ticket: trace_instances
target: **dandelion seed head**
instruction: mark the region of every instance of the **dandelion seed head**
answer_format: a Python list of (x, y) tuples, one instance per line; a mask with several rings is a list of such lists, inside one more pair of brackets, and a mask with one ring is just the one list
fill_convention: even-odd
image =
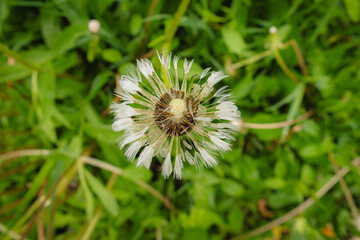
[(186, 103), (184, 99), (176, 98), (172, 100), (171, 101), (169, 104), (170, 109), (170, 113), (177, 117), (178, 118), (182, 116), (184, 111), (186, 110)]
[(99, 21), (95, 19), (93, 19), (88, 22), (88, 27), (89, 31), (93, 34), (97, 34), (100, 31), (101, 25)]
[(269, 29), (269, 33), (272, 34), (278, 33), (276, 32), (278, 31), (277, 27), (273, 26), (272, 25)]
[[(180, 58), (176, 56), (172, 59), (170, 54), (157, 53), (164, 71), (160, 78), (149, 59), (137, 59), (137, 70), (119, 78), (116, 92), (122, 101), (111, 105), (111, 109), (115, 116), (115, 120), (112, 126), (114, 131), (122, 131), (124, 136), (119, 146), (130, 161), (137, 159), (136, 167), (142, 166), (149, 169), (155, 156), (162, 161), (162, 175), (167, 179), (172, 173), (174, 178), (181, 179), (183, 166), (187, 163), (198, 168), (202, 164), (207, 167), (212, 167), (218, 164), (216, 157), (217, 153), (231, 150), (230, 140), (234, 139), (232, 135), (238, 128), (230, 122), (238, 122), (240, 118), (240, 112), (232, 101), (227, 87), (222, 87), (214, 93), (214, 85), (226, 77), (225, 73), (212, 71), (208, 68), (201, 73), (187, 78), (194, 61), (184, 60), (183, 69), (184, 76), (181, 80), (178, 73), (178, 62)], [(172, 73), (171, 66), (175, 71), (175, 77)]]

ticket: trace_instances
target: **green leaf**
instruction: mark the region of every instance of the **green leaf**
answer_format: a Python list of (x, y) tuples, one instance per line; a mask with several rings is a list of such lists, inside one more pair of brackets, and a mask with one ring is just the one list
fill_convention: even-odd
[[(105, 71), (97, 75), (95, 79), (93, 81), (91, 85), (91, 88), (89, 93), (86, 99), (86, 101), (88, 101), (92, 99), (100, 90), (109, 80), (110, 77), (113, 76), (113, 73), (109, 71)], [(113, 81), (115, 81), (114, 79)]]
[(29, 205), (36, 194), (45, 180), (50, 174), (53, 170), (55, 166), (55, 161), (52, 160), (50, 156), (49, 156), (34, 179), (33, 180), (31, 186), (22, 199), (23, 199), (21, 205), (17, 207), (16, 212), (10, 224), (9, 223), (10, 228), (12, 227), (15, 222), (15, 221), (19, 220), (19, 218), (29, 206)]
[(274, 167), (274, 172), (275, 176), (281, 178), (285, 177), (288, 169), (287, 162), (285, 159), (278, 159), (276, 162), (275, 166)]
[(0, 84), (4, 83), (5, 82), (9, 82), (20, 79), (30, 76), (30, 75), (32, 71), (28, 68), (22, 65), (16, 65), (14, 66), (4, 66), (0, 68)]
[(130, 33), (133, 35), (135, 35), (139, 33), (141, 29), (142, 25), (142, 18), (140, 14), (134, 14), (131, 19), (130, 21), (129, 30), (130, 28)]
[(54, 44), (53, 48), (58, 54), (62, 54), (71, 49), (75, 47), (76, 43), (76, 42), (81, 36), (90, 35), (86, 24), (73, 24), (65, 29), (57, 38)]
[(84, 124), (84, 129), (86, 133), (94, 138), (98, 141), (99, 141), (115, 145), (116, 142), (114, 141), (117, 139), (118, 135), (118, 133), (114, 132), (109, 124), (97, 124), (93, 123), (95, 124)]
[(307, 145), (306, 145), (300, 149), (299, 153), (301, 157), (306, 158), (314, 158), (320, 156), (322, 153), (320, 145), (316, 143), (312, 143)]
[(0, 36), (4, 35), (3, 34), (2, 32), (3, 26), (3, 24), (6, 19), (9, 15), (9, 8), (7, 2), (8, 1), (0, 1)]
[(290, 94), (285, 97), (275, 104), (267, 108), (268, 111), (273, 111), (281, 107), (282, 106), (291, 102), (300, 94), (303, 86), (300, 83)]
[(85, 170), (81, 162), (78, 162), (77, 165), (79, 176), (80, 184), (85, 196), (86, 210), (87, 220), (90, 222), (93, 216), (94, 212), (94, 199), (93, 195), (89, 189), (87, 181), (85, 177)]
[(350, 18), (353, 22), (358, 22), (360, 19), (360, 4), (358, 0), (344, 0), (346, 9), (348, 14)]
[(106, 49), (102, 51), (102, 53), (103, 59), (111, 63), (115, 63), (120, 61), (122, 57), (121, 53), (117, 50), (112, 48), (108, 48), (110, 49)]
[(286, 181), (284, 179), (280, 178), (269, 178), (264, 181), (264, 185), (266, 188), (273, 189), (281, 189), (285, 187), (286, 185)]
[(238, 197), (244, 194), (245, 192), (245, 190), (243, 186), (239, 183), (233, 180), (227, 179), (225, 179), (225, 180), (221, 182), (221, 187), (223, 191), (227, 194), (232, 197)]
[[(288, 111), (287, 121), (289, 121), (295, 118), (297, 113), (299, 112), (302, 102), (305, 91), (305, 85), (304, 83), (300, 83), (298, 87), (300, 88), (298, 94), (290, 106), (289, 113)], [(287, 126), (285, 127), (284, 127), (282, 132), (281, 139), (280, 141), (283, 142), (285, 141), (286, 137), (288, 134), (290, 127), (291, 126)]]
[(189, 215), (184, 214), (184, 213), (179, 214), (179, 220), (181, 225), (185, 228), (190, 228), (207, 229), (212, 225), (217, 224), (215, 225), (220, 225), (220, 226), (224, 224), (222, 218), (215, 212), (209, 209), (207, 209), (199, 207), (193, 207)]
[(228, 216), (229, 225), (231, 230), (236, 233), (241, 232), (243, 227), (244, 219), (244, 213), (241, 211), (237, 209), (231, 209)]
[(222, 30), (223, 39), (225, 44), (229, 50), (230, 52), (242, 55), (244, 50), (247, 48), (247, 45), (242, 36), (240, 33), (232, 29), (227, 28), (223, 27)]
[(118, 215), (119, 209), (116, 199), (112, 193), (102, 185), (102, 183), (89, 172), (85, 169), (84, 168), (85, 175), (90, 187), (96, 195), (100, 200), (104, 208), (113, 216), (114, 216)]
[(316, 179), (314, 178), (316, 177), (315, 173), (313, 169), (310, 165), (306, 164), (301, 168), (301, 181), (308, 185), (310, 185), (314, 183)]

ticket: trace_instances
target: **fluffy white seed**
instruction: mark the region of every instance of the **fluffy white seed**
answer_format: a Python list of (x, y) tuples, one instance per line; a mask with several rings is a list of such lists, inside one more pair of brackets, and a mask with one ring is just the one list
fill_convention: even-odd
[(132, 123), (133, 125), (133, 120), (130, 118), (124, 118), (120, 119), (117, 119), (112, 125), (112, 129), (116, 132), (121, 131), (127, 128), (131, 127)]
[(136, 155), (140, 149), (143, 145), (144, 144), (140, 141), (136, 141), (132, 143), (131, 143), (128, 148), (127, 148), (125, 152), (125, 156), (132, 162), (134, 159)]
[(127, 105), (126, 101), (125, 103), (117, 104), (116, 103), (111, 105), (110, 107), (114, 113), (116, 118), (128, 118), (136, 115), (140, 115), (140, 113), (136, 112), (137, 111), (133, 108)]
[(180, 57), (176, 56), (174, 56), (173, 61), (173, 65), (175, 70), (177, 70), (178, 66), (178, 61)]
[(140, 59), (142, 60), (137, 60), (137, 66), (139, 71), (147, 78), (149, 78), (149, 76), (153, 75), (155, 71), (151, 62), (147, 59)]
[(192, 66), (194, 60), (192, 60), (188, 65), (188, 62), (186, 58), (185, 59), (183, 65), (185, 75), (186, 74), (188, 74)]
[(180, 180), (182, 176), (182, 172), (183, 164), (181, 157), (181, 155), (177, 155), (175, 161), (174, 174), (175, 174), (174, 176), (175, 178)]
[(211, 68), (207, 68), (204, 70), (203, 71), (201, 74), (200, 79), (201, 79), (208, 75), (209, 72)]
[(150, 146), (145, 147), (143, 151), (141, 153), (138, 159), (137, 165), (136, 166), (138, 167), (144, 165), (145, 168), (149, 169), (154, 153), (155, 150), (154, 149), (152, 145), (148, 145)]
[(120, 144), (120, 148), (122, 148), (126, 145), (134, 141), (139, 139), (144, 136), (144, 135), (148, 129), (148, 127), (145, 127), (144, 129), (136, 133), (130, 135), (123, 140)]
[(208, 153), (205, 149), (201, 148), (198, 149), (200, 153), (206, 167), (212, 167), (217, 165), (217, 162), (215, 158)]
[(210, 135), (210, 139), (215, 145), (219, 150), (228, 151), (231, 149), (230, 146), (230, 144), (222, 140), (218, 137), (214, 135)]
[(185, 156), (186, 160), (190, 163), (188, 164), (195, 165), (195, 158), (187, 151), (185, 152)]
[(212, 72), (210, 76), (207, 81), (208, 81), (208, 83), (211, 87), (213, 86), (221, 80), (225, 78), (226, 77), (228, 76), (223, 74), (225, 73), (219, 71), (217, 72)]
[(169, 152), (166, 157), (162, 166), (162, 174), (166, 179), (169, 178), (169, 177), (172, 172), (172, 170), (171, 155)]
[(121, 79), (119, 83), (121, 88), (125, 91), (131, 94), (137, 93), (136, 92), (141, 90), (136, 82), (134, 82), (128, 79)]
[(216, 116), (221, 119), (232, 121), (237, 121), (240, 117), (240, 113), (237, 108), (237, 107), (233, 102), (229, 101), (224, 101), (226, 102), (221, 102), (220, 104), (216, 106), (216, 108), (218, 111), (216, 112)]

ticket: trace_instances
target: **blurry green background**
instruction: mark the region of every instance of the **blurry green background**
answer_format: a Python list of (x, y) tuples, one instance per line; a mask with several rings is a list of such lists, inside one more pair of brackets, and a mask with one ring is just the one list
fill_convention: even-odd
[[(68, 0), (0, 0), (0, 239), (99, 239), (244, 239), (250, 236), (254, 239), (359, 239), (360, 168), (351, 162), (359, 155), (360, 131), (360, 2), (356, 0), (233, 1), (211, 0), (192, 1)], [(229, 76), (216, 87), (229, 84), (245, 125), (236, 137), (232, 151), (222, 156), (218, 166), (213, 169), (202, 168), (198, 170), (186, 163), (182, 181), (164, 180), (161, 174), (161, 163), (154, 158), (150, 171), (129, 163), (117, 146), (116, 139), (121, 136), (111, 130), (112, 114), (107, 110), (114, 98), (116, 79), (122, 74), (126, 74), (137, 58), (150, 57), (158, 71), (159, 65), (154, 49), (161, 51), (163, 47), (177, 55), (195, 60), (191, 74), (198, 74), (207, 67), (226, 72)], [(243, 235), (266, 224), (287, 213), (312, 196), (316, 200), (312, 206), (284, 223), (271, 225), (269, 231), (257, 231)], [(308, 112), (313, 114), (294, 125), (276, 129), (254, 129), (245, 123), (273, 123), (295, 119)], [(316, 199), (316, 192), (334, 176), (337, 168), (347, 172), (341, 187), (338, 183), (320, 199)], [(90, 33), (87, 26), (90, 19), (96, 19), (102, 24), (99, 34)], [(268, 29), (276, 25), (278, 32), (270, 35)]]

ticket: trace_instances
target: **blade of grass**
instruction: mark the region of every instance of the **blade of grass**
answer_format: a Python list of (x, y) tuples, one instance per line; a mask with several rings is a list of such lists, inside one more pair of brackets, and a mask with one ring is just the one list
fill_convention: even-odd
[(79, 160), (77, 163), (78, 172), (79, 174), (80, 184), (85, 196), (86, 206), (86, 213), (88, 221), (90, 221), (93, 216), (94, 212), (94, 199), (93, 195), (90, 190), (86, 180), (84, 170), (81, 162)]
[[(295, 99), (293, 101), (291, 105), (290, 104), (290, 109), (288, 113), (287, 120), (288, 121), (290, 121), (294, 119), (296, 115), (299, 111), (301, 106), (305, 91), (305, 84), (301, 82), (299, 92)], [(283, 128), (282, 134), (280, 140), (281, 144), (282, 143), (285, 141), (289, 131), (290, 127), (291, 126), (287, 126)]]
[(180, 21), (181, 17), (183, 16), (187, 9), (190, 2), (190, 0), (182, 0), (175, 14), (169, 31), (166, 36), (165, 41), (162, 48), (165, 53), (167, 53), (170, 51), (170, 47), (172, 39), (174, 36), (176, 31), (177, 31)]
[[(91, 220), (91, 221), (87, 226), (83, 235), (77, 239), (85, 240), (89, 239), (91, 236), (97, 224), (99, 219), (102, 212), (103, 207), (99, 207), (96, 211), (95, 215), (94, 216)], [(107, 184), (106, 188), (107, 190), (111, 190), (112, 189), (114, 185), (118, 175), (116, 173), (112, 173), (112, 174)]]

